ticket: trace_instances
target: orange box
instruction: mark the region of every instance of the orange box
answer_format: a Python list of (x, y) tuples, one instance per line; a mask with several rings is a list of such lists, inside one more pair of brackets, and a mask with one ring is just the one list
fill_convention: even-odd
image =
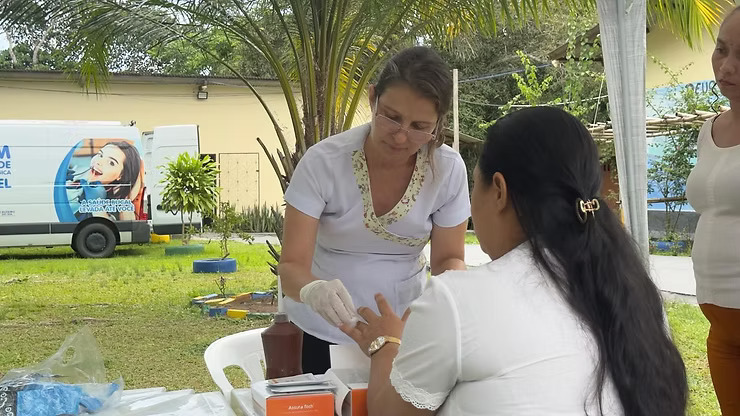
[(289, 395), (281, 396), (275, 396), (267, 398), (266, 405), (266, 416), (334, 416), (334, 397), (332, 393), (320, 393), (316, 394)]
[(368, 416), (367, 405), (368, 381), (369, 372), (364, 370), (352, 369), (330, 369), (326, 374), (326, 378), (332, 381), (337, 387), (335, 394), (335, 407), (339, 416)]
[(367, 397), (368, 391), (366, 383), (364, 387), (354, 386), (354, 388), (352, 384), (349, 385), (350, 391), (349, 400), (349, 404), (351, 411), (351, 416), (368, 416), (367, 401)]
[(251, 388), (254, 408), (260, 416), (334, 416), (334, 407), (335, 399), (332, 391), (327, 391), (285, 394), (275, 394), (270, 392), (267, 388), (267, 381), (260, 381), (253, 384)]

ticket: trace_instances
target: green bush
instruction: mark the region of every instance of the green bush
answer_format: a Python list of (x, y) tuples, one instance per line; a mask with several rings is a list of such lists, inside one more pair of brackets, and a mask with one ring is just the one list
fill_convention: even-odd
[(233, 204), (226, 202), (221, 202), (217, 214), (210, 226), (211, 230), (219, 235), (220, 246), (222, 259), (227, 258), (230, 254), (228, 246), (230, 238), (235, 234), (239, 236), (243, 240), (249, 242), (253, 241), (253, 237), (248, 233), (239, 229), (240, 223), (242, 221)]
[(279, 236), (282, 236), (283, 220), (283, 215), (278, 206), (268, 206), (265, 204), (244, 209), (239, 215), (238, 230), (249, 233), (275, 233)]
[[(162, 193), (162, 207), (166, 212), (180, 213), (182, 226), (183, 244), (187, 245), (196, 229), (192, 226), (192, 217), (194, 213), (200, 213), (203, 217), (215, 212), (220, 189), (216, 185), (219, 172), (214, 161), (207, 155), (203, 159), (185, 152), (178, 155), (177, 159), (171, 160), (163, 166), (158, 167), (164, 171), (164, 177), (161, 182), (166, 185)], [(185, 225), (187, 216), (189, 225)]]

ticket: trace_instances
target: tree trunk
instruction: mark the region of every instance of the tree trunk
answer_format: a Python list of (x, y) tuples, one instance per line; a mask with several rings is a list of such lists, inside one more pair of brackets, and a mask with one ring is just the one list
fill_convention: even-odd
[(192, 220), (193, 212), (190, 212), (189, 214), (188, 233), (188, 239), (187, 237), (188, 245), (190, 241), (192, 237), (193, 236), (189, 234), (192, 230)]
[(180, 210), (181, 216), (182, 230), (181, 234), (183, 243), (183, 245), (186, 245), (185, 232), (185, 230), (184, 213), (182, 209)]
[(7, 29), (5, 32), (8, 43), (9, 44), (8, 49), (9, 54), (11, 59), (11, 63), (13, 67), (17, 66), (18, 64), (17, 56), (15, 55), (14, 48), (14, 44), (11, 29)]
[(46, 41), (52, 29), (52, 22), (49, 22), (49, 24), (43, 33), (42, 37), (34, 46), (32, 58), (32, 66), (33, 68), (37, 67), (40, 49)]

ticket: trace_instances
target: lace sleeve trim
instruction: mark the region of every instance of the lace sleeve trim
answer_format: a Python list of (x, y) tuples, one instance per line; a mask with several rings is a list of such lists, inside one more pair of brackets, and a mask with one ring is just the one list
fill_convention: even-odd
[(403, 400), (411, 404), (418, 409), (424, 409), (433, 411), (438, 409), (442, 405), (446, 399), (448, 394), (447, 392), (431, 393), (416, 387), (410, 382), (404, 379), (393, 364), (390, 376), (390, 380), (392, 385)]

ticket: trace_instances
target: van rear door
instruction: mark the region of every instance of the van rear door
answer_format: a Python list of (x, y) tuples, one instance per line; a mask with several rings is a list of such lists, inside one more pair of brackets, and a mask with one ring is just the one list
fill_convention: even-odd
[[(175, 160), (182, 152), (187, 152), (195, 156), (199, 156), (199, 133), (197, 125), (159, 126), (152, 133), (144, 133), (142, 139), (145, 149), (145, 155), (150, 145), (151, 153), (151, 167), (147, 169), (149, 193), (151, 200), (151, 214), (153, 232), (157, 234), (180, 234), (182, 225), (180, 213), (165, 212), (162, 208), (162, 194), (166, 184), (162, 183), (164, 176), (164, 166), (171, 160)], [(192, 225), (197, 228), (201, 227), (201, 215), (194, 213), (192, 219)], [(189, 220), (186, 215), (186, 227)]]

